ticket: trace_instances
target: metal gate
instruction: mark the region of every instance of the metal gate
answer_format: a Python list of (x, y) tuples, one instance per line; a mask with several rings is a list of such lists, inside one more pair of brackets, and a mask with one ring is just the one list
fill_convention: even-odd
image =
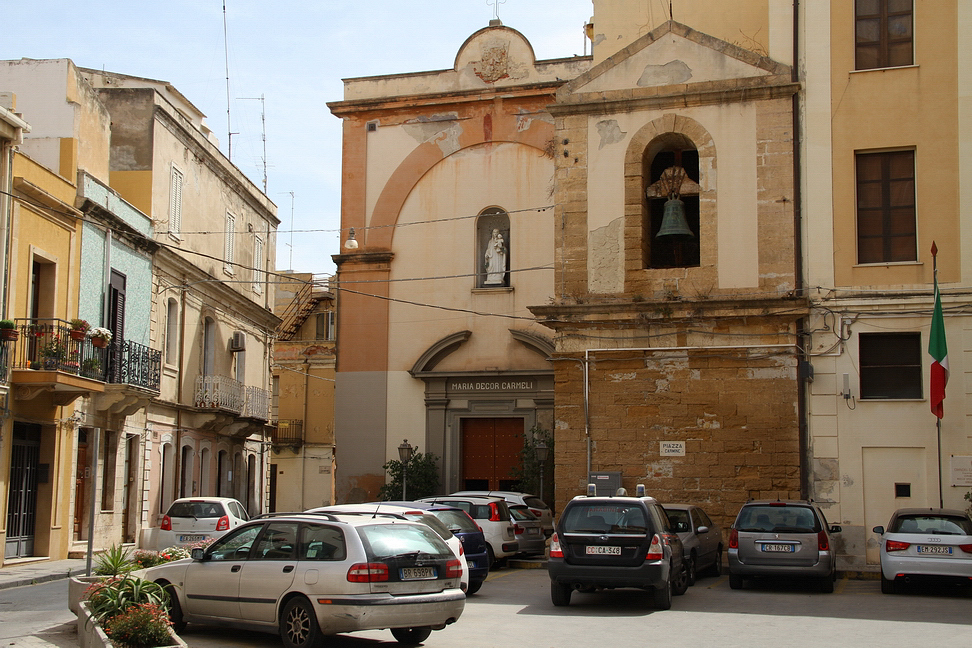
[(14, 424), (7, 511), (5, 558), (27, 557), (33, 555), (35, 530), (40, 442), (40, 426), (15, 422)]

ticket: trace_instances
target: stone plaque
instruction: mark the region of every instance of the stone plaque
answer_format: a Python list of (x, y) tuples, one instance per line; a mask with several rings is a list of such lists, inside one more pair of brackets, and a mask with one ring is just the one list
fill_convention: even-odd
[(660, 441), (660, 456), (685, 456), (686, 453), (684, 441)]

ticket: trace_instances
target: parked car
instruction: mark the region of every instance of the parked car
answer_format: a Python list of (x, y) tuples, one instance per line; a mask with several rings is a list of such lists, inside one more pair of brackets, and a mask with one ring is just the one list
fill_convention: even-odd
[[(547, 568), (551, 584), (551, 600), (556, 607), (569, 605), (573, 590), (588, 591), (610, 588), (640, 588), (651, 592), (654, 607), (665, 610), (672, 606), (672, 594), (683, 594), (688, 587), (681, 542), (671, 529), (669, 521), (660, 504), (652, 497), (627, 497), (581, 496), (573, 499), (564, 507), (551, 540)], [(644, 488), (639, 485), (639, 496)]]
[(392, 501), (381, 503), (387, 507), (399, 506), (409, 511), (414, 510), (424, 511), (435, 516), (461, 541), (469, 572), (469, 581), (467, 595), (474, 594), (479, 591), (489, 572), (489, 557), (486, 540), (483, 532), (473, 519), (462, 509), (442, 504), (434, 504), (426, 502), (412, 502)]
[(722, 571), (723, 542), (721, 528), (710, 519), (703, 509), (698, 506), (689, 504), (662, 504), (673, 529), (678, 535), (682, 543), (685, 555), (688, 584), (693, 586), (699, 573), (709, 573), (718, 577)]
[(142, 570), (140, 576), (164, 586), (170, 595), (170, 617), (177, 631), (187, 623), (213, 624), (279, 634), (286, 648), (309, 648), (321, 644), (323, 636), (355, 631), (389, 628), (398, 641), (412, 646), (425, 640), (432, 632), (456, 621), (464, 610), (465, 596), (459, 587), (461, 564), (447, 544), (427, 525), (392, 517), (314, 513), (297, 513), (262, 516), (236, 528), (205, 549), (192, 549), (192, 557)]
[(527, 506), (535, 516), (541, 519), (545, 535), (548, 537), (554, 532), (553, 512), (547, 504), (541, 499), (535, 495), (528, 493), (516, 491), (460, 491), (452, 494), (458, 495), (498, 496), (503, 498), (510, 504)]
[(425, 498), (419, 501), (444, 504), (462, 509), (473, 519), (482, 530), (486, 538), (488, 555), (491, 569), (497, 560), (503, 560), (518, 553), (519, 548), (507, 503), (504, 499), (497, 497), (463, 496), (448, 495)]
[(184, 546), (218, 538), (250, 519), (241, 503), (234, 499), (221, 497), (179, 498), (170, 504), (156, 533), (156, 548), (160, 550), (174, 546)]
[(921, 580), (937, 580), (972, 584), (972, 520), (963, 510), (932, 508), (906, 508), (895, 511), (886, 527), (874, 526), (873, 531), (881, 536), (880, 562), (881, 566), (881, 588), (883, 593), (889, 594), (898, 593), (903, 584)]
[(546, 538), (543, 531), (541, 520), (531, 512), (529, 508), (523, 505), (508, 505), (514, 526), (514, 533), (518, 543), (518, 554), (530, 555), (545, 554)]
[(307, 511), (313, 513), (325, 513), (382, 516), (392, 516), (421, 523), (433, 529), (447, 544), (462, 564), (462, 573), (460, 579), (460, 587), (465, 593), (469, 585), (469, 570), (462, 542), (435, 516), (427, 512), (421, 511), (407, 511), (398, 507), (387, 506), (382, 503), (364, 503), (362, 504), (353, 504), (335, 505), (315, 508)]
[(836, 575), (836, 559), (831, 540), (831, 534), (840, 532), (842, 527), (829, 525), (821, 509), (811, 501), (778, 500), (748, 501), (740, 510), (730, 531), (728, 550), (729, 556), (729, 584), (732, 589), (742, 589), (745, 579), (763, 577), (792, 577), (812, 579), (819, 584), (821, 591), (828, 593), (833, 592)]

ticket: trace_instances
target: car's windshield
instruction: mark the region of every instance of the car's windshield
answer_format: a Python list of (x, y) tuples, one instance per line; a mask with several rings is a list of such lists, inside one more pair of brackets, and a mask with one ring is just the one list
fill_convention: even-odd
[(600, 503), (588, 505), (580, 505), (568, 508), (564, 515), (562, 526), (565, 533), (609, 533), (644, 534), (647, 530), (647, 520), (641, 507), (637, 505)]
[(509, 508), (512, 519), (517, 521), (536, 520), (537, 518), (529, 509), (524, 506), (510, 506)]
[(921, 514), (899, 516), (895, 521), (893, 527), (889, 532), (904, 533), (917, 533), (937, 535), (972, 535), (972, 522), (968, 518), (953, 516)]
[(770, 505), (746, 506), (741, 510), (736, 523), (736, 529), (740, 532), (809, 533), (818, 533), (821, 529), (813, 510), (809, 506), (787, 505)]

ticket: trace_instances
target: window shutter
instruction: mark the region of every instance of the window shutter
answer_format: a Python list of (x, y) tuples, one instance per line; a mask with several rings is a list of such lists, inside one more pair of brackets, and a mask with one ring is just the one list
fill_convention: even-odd
[(171, 170), (170, 187), (169, 227), (168, 230), (171, 235), (181, 238), (182, 207), (183, 175), (179, 170), (174, 167)]

